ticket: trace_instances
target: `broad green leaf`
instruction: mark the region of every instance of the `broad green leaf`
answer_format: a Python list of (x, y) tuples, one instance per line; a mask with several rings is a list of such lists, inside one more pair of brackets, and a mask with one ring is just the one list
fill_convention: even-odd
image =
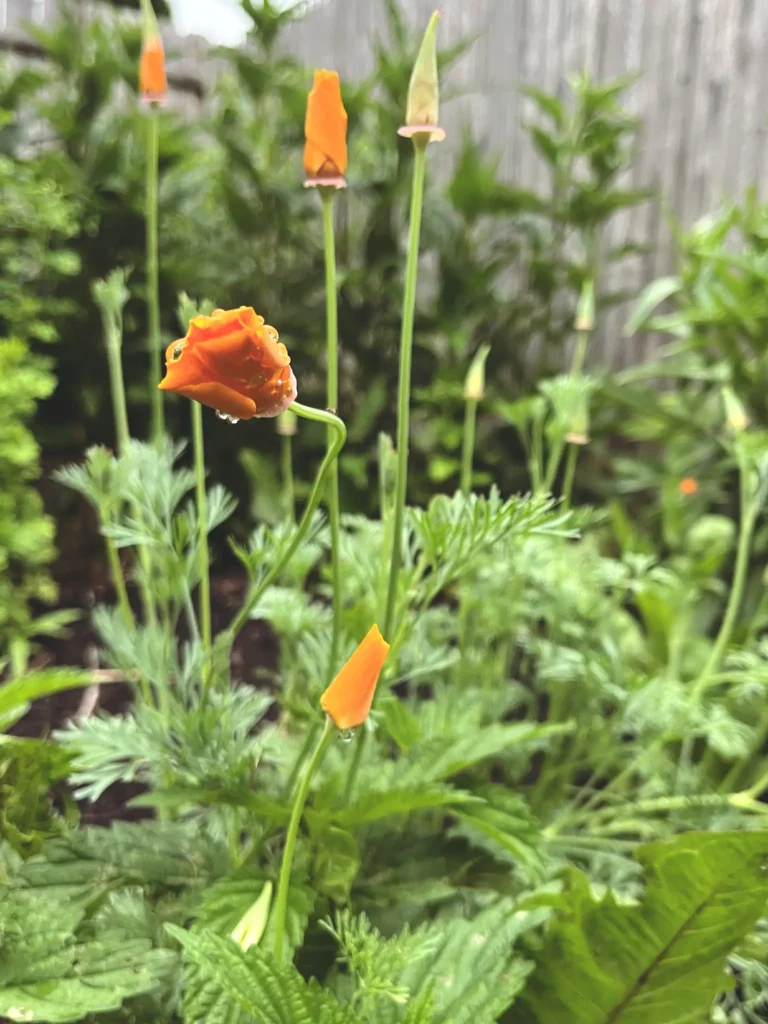
[(624, 327), (623, 333), (625, 337), (631, 336), (638, 330), (645, 325), (650, 315), (657, 306), (676, 293), (682, 288), (682, 282), (678, 277), (669, 276), (659, 278), (648, 285), (641, 294), (631, 316)]
[(668, 842), (655, 842), (639, 848), (637, 858), (645, 869), (646, 894), (639, 906), (619, 906), (611, 894), (598, 901), (592, 894), (586, 877), (573, 870), (558, 919), (552, 924), (523, 998), (525, 1012), (514, 1017), (516, 1024), (681, 1024), (700, 1024), (716, 995), (730, 987), (725, 958), (764, 913), (768, 889), (768, 831), (754, 832), (686, 833)]

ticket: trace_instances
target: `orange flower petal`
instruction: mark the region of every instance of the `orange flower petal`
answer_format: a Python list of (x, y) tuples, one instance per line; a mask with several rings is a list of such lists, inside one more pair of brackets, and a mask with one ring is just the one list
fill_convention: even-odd
[(346, 138), (348, 118), (342, 102), (339, 77), (336, 72), (321, 70), (315, 72), (313, 86), (308, 98), (305, 126), (305, 137), (304, 166), (309, 179), (342, 178), (347, 170), (347, 147)]
[(321, 706), (339, 729), (353, 729), (365, 722), (370, 710), (379, 676), (390, 646), (383, 638), (378, 628), (374, 625), (321, 697)]
[(178, 389), (178, 393), (237, 419), (250, 419), (256, 415), (256, 405), (253, 400), (218, 382), (209, 382), (185, 386)]
[(685, 477), (680, 480), (678, 487), (681, 494), (688, 497), (695, 495), (699, 489), (698, 481), (692, 477)]
[(139, 90), (142, 98), (148, 101), (160, 101), (167, 95), (167, 80), (164, 51), (162, 42), (159, 36), (153, 35), (147, 38), (142, 47), (139, 69)]

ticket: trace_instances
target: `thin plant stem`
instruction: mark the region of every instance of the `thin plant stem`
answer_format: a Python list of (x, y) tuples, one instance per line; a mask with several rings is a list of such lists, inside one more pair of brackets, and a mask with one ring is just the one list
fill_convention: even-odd
[(157, 387), (162, 374), (160, 327), (158, 243), (158, 173), (159, 151), (159, 117), (157, 104), (151, 103), (147, 112), (147, 135), (145, 212), (146, 230), (146, 256), (149, 360), (149, 386), (151, 410), (150, 436), (156, 443), (164, 432), (164, 417), (163, 394)]
[(575, 471), (578, 455), (579, 445), (572, 443), (568, 445), (562, 490), (562, 496), (563, 508), (570, 509)]
[(202, 415), (202, 406), (197, 402), (192, 401), (192, 423), (194, 458), (196, 477), (196, 492), (198, 523), (198, 552), (200, 579), (198, 596), (201, 639), (204, 652), (207, 656), (211, 651), (212, 636), (210, 589), (210, 561), (208, 540), (207, 501), (205, 474), (203, 422)]
[(126, 454), (130, 439), (130, 435), (121, 356), (121, 340), (114, 328), (107, 328), (106, 348), (109, 370), (112, 404), (115, 427), (115, 435), (118, 454), (122, 455)]
[(114, 541), (111, 537), (105, 537), (106, 548), (112, 579), (116, 592), (120, 609), (126, 624), (131, 629), (135, 629), (136, 624), (129, 600), (124, 576), (117, 548)]
[(295, 522), (295, 492), (292, 449), (292, 437), (288, 434), (284, 434), (281, 439), (281, 453), (282, 501), (284, 513), (290, 522)]
[[(326, 339), (327, 347), (326, 398), (327, 408), (335, 414), (338, 410), (339, 395), (338, 384), (338, 323), (336, 267), (333, 206), (334, 188), (320, 188), (322, 205), (324, 246), (326, 303)], [(328, 491), (329, 518), (331, 541), (331, 566), (333, 618), (327, 678), (331, 680), (336, 670), (340, 640), (341, 598), (341, 577), (340, 554), (341, 533), (338, 460), (334, 460), (329, 472)], [(333, 429), (329, 427), (327, 433), (327, 444), (329, 451), (334, 443)]]
[(282, 792), (282, 801), (287, 802), (291, 795), (297, 778), (306, 759), (317, 738), (317, 734), (319, 729), (319, 724), (315, 721), (308, 731), (303, 744), (292, 767)]
[(465, 401), (465, 416), (463, 438), (461, 473), (461, 489), (464, 494), (469, 494), (472, 488), (473, 462), (475, 443), (477, 408), (478, 403), (477, 399), (470, 398)]
[(282, 961), (282, 954), (284, 942), (287, 906), (292, 867), (300, 823), (312, 779), (320, 765), (337, 729), (331, 719), (327, 717), (325, 726), (311, 759), (304, 772), (292, 806), (283, 854), (274, 909), (274, 956), (279, 965)]
[(228, 628), (227, 633), (230, 644), (251, 616), (251, 612), (267, 589), (284, 570), (309, 530), (314, 514), (322, 498), (329, 471), (336, 460), (346, 441), (346, 426), (338, 417), (331, 413), (305, 406), (295, 401), (290, 408), (298, 415), (309, 420), (325, 423), (334, 430), (334, 443), (326, 452), (317, 474), (303, 514), (295, 530), (292, 538), (282, 555), (267, 573), (258, 585), (250, 589), (243, 606)]
[(397, 472), (390, 569), (383, 633), (386, 639), (391, 636), (394, 625), (402, 550), (402, 539), (408, 475), (410, 401), (412, 353), (420, 236), (426, 168), (426, 148), (429, 136), (416, 134), (413, 138), (414, 160), (410, 215), (410, 223), (403, 306), (399, 369), (397, 449)]

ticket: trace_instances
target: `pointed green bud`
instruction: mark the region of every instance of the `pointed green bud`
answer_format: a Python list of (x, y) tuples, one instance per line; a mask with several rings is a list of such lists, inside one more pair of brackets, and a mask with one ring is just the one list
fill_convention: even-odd
[(479, 347), (471, 363), (465, 379), (464, 388), (464, 399), (481, 401), (485, 396), (485, 366), (491, 347), (487, 343)]
[(157, 19), (152, 5), (151, 0), (141, 0), (142, 24), (143, 36), (145, 40), (153, 36), (159, 36), (159, 29)]
[(264, 933), (268, 920), (272, 897), (273, 885), (271, 881), (267, 881), (259, 897), (246, 912), (231, 934), (232, 939), (237, 943), (244, 952), (252, 946), (258, 945)]
[(418, 134), (429, 134), (431, 141), (441, 141), (445, 136), (444, 131), (438, 127), (439, 101), (439, 89), (436, 42), (439, 14), (436, 10), (432, 15), (423, 38), (410, 79), (407, 101), (406, 118), (405, 126), (399, 130), (399, 134), (409, 137)]
[(583, 283), (574, 326), (577, 331), (590, 331), (594, 329), (595, 309), (595, 302), (594, 283), (592, 279), (587, 279)]
[(726, 418), (729, 429), (734, 433), (739, 433), (744, 431), (749, 425), (749, 417), (744, 405), (730, 386), (724, 386), (722, 389), (722, 395)]

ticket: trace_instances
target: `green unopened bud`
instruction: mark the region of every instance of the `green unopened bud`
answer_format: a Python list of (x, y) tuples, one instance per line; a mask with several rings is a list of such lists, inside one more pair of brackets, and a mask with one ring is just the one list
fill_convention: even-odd
[(578, 403), (578, 408), (574, 411), (569, 428), (565, 435), (565, 439), (568, 444), (585, 445), (589, 442), (589, 409), (587, 401), (585, 396), (584, 400)]
[(399, 129), (399, 134), (408, 137), (420, 134), (429, 134), (429, 141), (441, 141), (445, 136), (445, 132), (438, 126), (439, 104), (439, 88), (436, 41), (439, 13), (434, 11), (425, 32), (410, 79), (407, 102), (405, 126)]
[(251, 946), (258, 945), (266, 929), (271, 903), (273, 887), (272, 881), (268, 881), (257, 899), (247, 911), (231, 933), (232, 938), (245, 953)]
[(289, 408), (278, 415), (276, 422), (276, 431), (279, 436), (294, 436), (297, 432), (297, 415)]
[(485, 366), (490, 350), (490, 345), (484, 344), (479, 347), (471, 363), (465, 379), (464, 390), (464, 399), (481, 401), (485, 395)]
[(590, 331), (594, 329), (595, 307), (594, 283), (590, 278), (583, 283), (576, 315), (574, 327), (578, 331)]
[(106, 343), (120, 347), (122, 343), (122, 320), (123, 310), (131, 295), (126, 284), (129, 272), (121, 268), (117, 268), (111, 272), (107, 278), (95, 281), (91, 285), (92, 295), (100, 310), (105, 330)]
[(722, 388), (722, 395), (725, 411), (726, 418), (728, 426), (733, 433), (742, 433), (749, 425), (749, 418), (745, 407), (734, 391), (729, 385)]

